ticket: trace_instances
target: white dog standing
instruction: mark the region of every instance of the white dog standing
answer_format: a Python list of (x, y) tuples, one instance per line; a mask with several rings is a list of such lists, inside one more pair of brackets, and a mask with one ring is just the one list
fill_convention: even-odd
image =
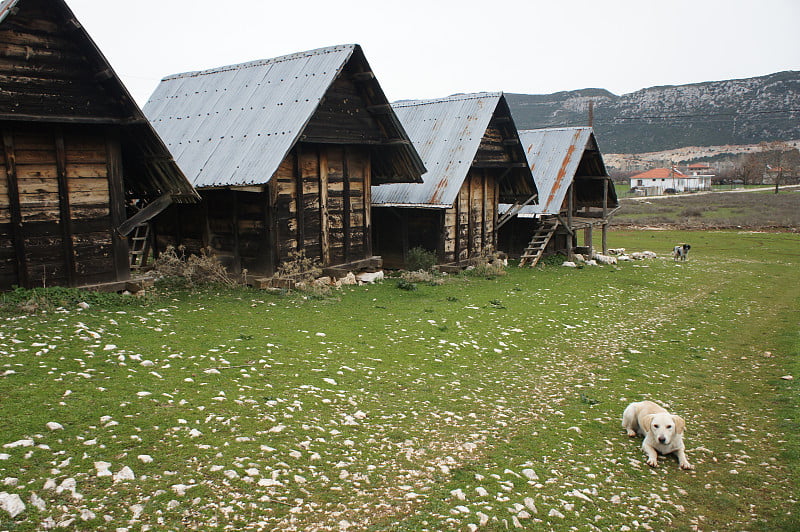
[(676, 455), (681, 469), (693, 469), (686, 457), (683, 436), (686, 422), (679, 416), (671, 414), (661, 406), (651, 401), (633, 402), (625, 408), (622, 418), (622, 425), (629, 437), (644, 436), (642, 447), (647, 456), (647, 464), (657, 468), (658, 454), (666, 455), (672, 453)]

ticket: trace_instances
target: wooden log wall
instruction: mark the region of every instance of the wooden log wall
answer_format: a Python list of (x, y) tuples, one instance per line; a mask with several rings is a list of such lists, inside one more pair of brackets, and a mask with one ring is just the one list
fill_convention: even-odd
[(274, 217), (277, 236), (276, 248), (277, 252), (276, 265), (291, 259), (293, 254), (304, 249), (306, 257), (317, 259), (324, 267), (368, 258), (372, 254), (369, 211), (371, 166), (369, 152), (365, 147), (312, 144), (303, 143), (298, 145), (281, 165), (273, 181)]
[(86, 61), (87, 56), (75, 36), (75, 25), (65, 21), (60, 9), (47, 0), (27, 0), (18, 6), (19, 12), (7, 18), (0, 29), (0, 106), (3, 114), (47, 116), (114, 117), (124, 115), (122, 103), (109, 97), (108, 92), (102, 87), (103, 80), (111, 77), (110, 73), (99, 72), (99, 67)]
[[(114, 247), (121, 244), (114, 240), (110, 208), (111, 184), (122, 179), (118, 169), (112, 168), (109, 150), (118, 150), (118, 145), (109, 142), (105, 131), (43, 125), (2, 127), (3, 150), (0, 156), (0, 234), (3, 238), (0, 247), (0, 287), (7, 289), (13, 286), (69, 285), (76, 286), (125, 279), (129, 273), (120, 267)], [(116, 200), (123, 207), (121, 197)]]
[(446, 263), (459, 261), (491, 254), (496, 248), (495, 224), (497, 219), (498, 187), (496, 179), (490, 170), (472, 168), (459, 193), (454, 206), (446, 210), (444, 219), (443, 236), (444, 241), (442, 262)]

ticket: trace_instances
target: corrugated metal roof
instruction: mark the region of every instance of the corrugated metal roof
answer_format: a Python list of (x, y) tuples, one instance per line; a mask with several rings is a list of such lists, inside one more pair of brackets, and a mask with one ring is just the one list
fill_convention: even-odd
[(502, 96), (502, 93), (477, 93), (457, 95), (439, 99), (401, 101), (391, 104), (428, 170), (423, 176), (423, 184), (386, 184), (372, 188), (372, 205), (388, 204), (447, 208), (452, 206), (471, 166), (485, 132)]
[(202, 71), (185, 73), (164, 78), (143, 109), (182, 169), (196, 187), (263, 184), (268, 182), (295, 143), (331, 84), (354, 52), (355, 45), (343, 45)]
[(530, 206), (535, 213), (554, 214), (559, 213), (568, 189), (572, 183), (585, 149), (593, 133), (591, 127), (576, 127), (572, 128), (558, 128), (520, 131), (519, 133), (539, 194), (538, 205)]
[[(257, 185), (267, 183), (299, 138), (331, 85), (356, 52), (361, 61), (364, 55), (357, 44), (335, 46), (208, 70), (175, 75), (164, 78), (144, 108), (144, 112), (164, 140), (186, 175), (198, 187)], [(416, 180), (424, 168), (415, 151), (409, 146), (402, 147), (396, 157), (405, 157), (406, 173), (417, 174), (400, 180)], [(409, 138), (398, 124), (393, 127), (389, 121), (389, 127), (398, 131), (388, 131), (387, 135), (395, 134), (395, 138)], [(389, 104), (375, 81), (375, 103)]]
[[(519, 131), (519, 136), (525, 150), (527, 158), (539, 192), (539, 204), (523, 206), (519, 211), (518, 217), (533, 217), (537, 215), (559, 213), (570, 186), (576, 177), (576, 173), (585, 151), (596, 146), (592, 127), (568, 127)], [(609, 193), (609, 205), (616, 205), (616, 196), (612, 187)], [(600, 156), (598, 163), (602, 177), (607, 175)], [(511, 204), (501, 204), (499, 212), (504, 213), (510, 208)]]

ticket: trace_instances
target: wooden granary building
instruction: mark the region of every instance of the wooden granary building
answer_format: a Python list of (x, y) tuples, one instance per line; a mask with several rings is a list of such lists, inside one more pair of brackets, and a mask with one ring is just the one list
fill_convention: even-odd
[(613, 182), (608, 174), (593, 131), (591, 127), (571, 127), (520, 131), (519, 133), (531, 170), (539, 191), (539, 202), (529, 205), (501, 204), (502, 216), (499, 233), (499, 247), (513, 257), (520, 257), (520, 265), (535, 265), (543, 255), (558, 253), (571, 257), (578, 245), (578, 235), (583, 232), (583, 252), (592, 254), (594, 229), (599, 228), (602, 233), (602, 251), (606, 253), (606, 237), (608, 222), (619, 206)]
[(373, 184), (418, 182), (425, 167), (389, 104), (359, 45), (340, 45), (275, 58), (170, 76), (163, 80), (143, 110), (203, 199), (197, 206), (174, 206), (157, 223), (157, 247), (184, 245), (188, 254), (208, 247), (230, 271), (270, 277), (300, 253), (330, 269), (339, 271), (377, 264), (372, 250), (370, 199)]
[(427, 169), (421, 184), (393, 184), (373, 188), (372, 198), (375, 247), (388, 266), (403, 267), (410, 249), (418, 247), (436, 253), (438, 264), (457, 267), (491, 255), (497, 248), (498, 202), (530, 202), (536, 194), (536, 187), (504, 96), (500, 93), (457, 94), (442, 99), (395, 102), (393, 107), (421, 156)]
[(136, 223), (144, 222), (170, 203), (197, 201), (197, 196), (142, 113), (81, 24), (62, 0), (7, 0), (0, 3), (0, 179), (0, 289), (56, 285), (83, 286), (121, 283), (130, 277), (128, 232)]

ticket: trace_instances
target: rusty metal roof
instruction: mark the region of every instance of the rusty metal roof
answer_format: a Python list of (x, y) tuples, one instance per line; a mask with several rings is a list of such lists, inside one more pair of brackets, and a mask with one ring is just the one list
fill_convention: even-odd
[[(267, 183), (300, 137), (331, 85), (354, 55), (368, 68), (359, 45), (351, 44), (324, 48), (268, 59), (175, 75), (164, 78), (144, 108), (144, 112), (163, 139), (185, 173), (196, 187), (257, 185)], [(398, 145), (406, 174), (413, 174), (416, 161), (416, 176), (398, 180), (417, 181), (424, 168), (419, 157), (410, 145)], [(409, 139), (396, 119), (387, 134), (400, 139)], [(388, 104), (379, 85), (374, 81), (375, 104)]]
[[(569, 188), (577, 176), (578, 169), (582, 159), (588, 150), (596, 153), (592, 166), (597, 177), (607, 177), (607, 172), (603, 162), (591, 127), (569, 127), (518, 131), (539, 193), (539, 204), (522, 207), (519, 213), (520, 217), (559, 213)], [(616, 204), (616, 197), (611, 186), (612, 197), (608, 197), (611, 203)], [(500, 212), (505, 212), (510, 205), (503, 204)]]
[[(372, 187), (372, 204), (376, 206), (402, 206), (432, 208), (447, 208), (453, 205), (468, 173), (491, 120), (504, 98), (502, 92), (461, 94), (439, 99), (399, 101), (391, 105), (410, 137), (428, 170), (422, 177), (423, 184), (388, 184)], [(531, 180), (529, 190), (535, 191)]]

